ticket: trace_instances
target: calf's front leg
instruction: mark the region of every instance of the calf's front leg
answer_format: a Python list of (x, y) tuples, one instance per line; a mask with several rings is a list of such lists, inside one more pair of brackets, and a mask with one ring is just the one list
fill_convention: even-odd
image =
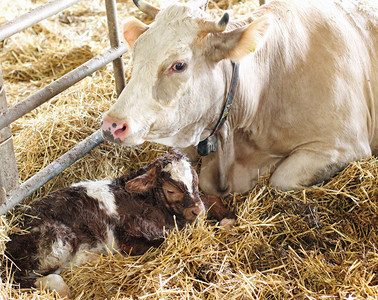
[(208, 211), (208, 216), (215, 219), (219, 221), (221, 226), (227, 228), (225, 229), (230, 229), (234, 226), (236, 219), (236, 215), (225, 207), (218, 196), (214, 195), (205, 195), (201, 197), (201, 198), (205, 206), (205, 207)]

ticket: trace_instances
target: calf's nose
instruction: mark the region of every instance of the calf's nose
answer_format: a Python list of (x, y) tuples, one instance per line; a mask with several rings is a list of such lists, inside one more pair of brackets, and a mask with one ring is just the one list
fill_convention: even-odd
[(111, 141), (116, 141), (119, 139), (120, 143), (124, 140), (127, 135), (128, 127), (127, 123), (117, 121), (109, 117), (104, 117), (101, 124), (101, 127), (104, 138)]
[(196, 205), (196, 207), (195, 205), (192, 209), (191, 207), (191, 211), (192, 215), (196, 217), (203, 212), (203, 207), (201, 206)]

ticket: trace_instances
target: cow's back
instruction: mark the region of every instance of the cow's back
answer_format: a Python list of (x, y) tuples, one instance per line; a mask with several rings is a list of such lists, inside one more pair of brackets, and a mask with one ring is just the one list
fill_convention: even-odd
[[(354, 131), (344, 136), (345, 152), (355, 153), (348, 158), (352, 160), (378, 151), (378, 77), (377, 73), (378, 67), (377, 8), (369, 6), (367, 2), (344, 3), (319, 0), (309, 1), (293, 0), (291, 1), (273, 1), (255, 12), (255, 17), (266, 14), (273, 14), (273, 26), (265, 44), (256, 54), (255, 63), (260, 67), (257, 76), (261, 78), (262, 85), (257, 123), (261, 124), (260, 128), (268, 123), (266, 141), (279, 140), (276, 144), (277, 152), (289, 152), (298, 145), (311, 141), (315, 136), (320, 136), (325, 144), (336, 143), (336, 137), (344, 134), (348, 126)], [(349, 142), (355, 138), (356, 142)]]

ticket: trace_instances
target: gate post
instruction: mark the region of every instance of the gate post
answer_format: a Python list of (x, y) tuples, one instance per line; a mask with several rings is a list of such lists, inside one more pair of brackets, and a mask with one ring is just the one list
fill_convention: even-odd
[[(19, 187), (19, 181), (17, 168), (13, 144), (13, 139), (10, 127), (6, 127), (0, 130), (0, 204), (6, 203), (7, 197), (13, 189)], [(0, 68), (0, 115), (7, 112), (8, 108), (7, 103), (3, 79), (1, 65)]]
[[(116, 0), (105, 0), (107, 18), (109, 41), (110, 39), (110, 44), (112, 48), (119, 48), (121, 45), (121, 41), (118, 27), (117, 14), (116, 4)], [(116, 91), (118, 97), (119, 97), (126, 84), (125, 74), (124, 69), (123, 63), (122, 56), (121, 56), (113, 61), (113, 66), (115, 79)]]

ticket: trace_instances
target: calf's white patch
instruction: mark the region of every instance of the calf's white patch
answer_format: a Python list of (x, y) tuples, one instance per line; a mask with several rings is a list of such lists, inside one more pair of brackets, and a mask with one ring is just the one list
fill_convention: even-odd
[[(40, 260), (39, 272), (43, 273), (48, 271), (53, 268), (61, 265), (68, 260), (72, 252), (72, 247), (69, 243), (65, 243), (62, 239), (59, 238), (52, 244), (51, 249), (42, 249), (40, 248), (38, 252), (40, 253), (39, 262)], [(57, 271), (57, 274), (61, 272), (60, 267)]]
[(193, 182), (193, 178), (191, 170), (191, 166), (189, 162), (185, 160), (180, 160), (168, 164), (163, 170), (164, 171), (169, 173), (172, 179), (178, 182), (183, 182), (186, 186), (189, 192), (192, 193), (193, 191), (192, 186)]
[(116, 208), (116, 204), (114, 196), (109, 187), (109, 184), (112, 182), (109, 180), (103, 180), (99, 181), (94, 181), (82, 182), (71, 185), (75, 188), (77, 186), (86, 188), (87, 194), (91, 197), (99, 201), (99, 207), (107, 212), (108, 215), (118, 215)]

